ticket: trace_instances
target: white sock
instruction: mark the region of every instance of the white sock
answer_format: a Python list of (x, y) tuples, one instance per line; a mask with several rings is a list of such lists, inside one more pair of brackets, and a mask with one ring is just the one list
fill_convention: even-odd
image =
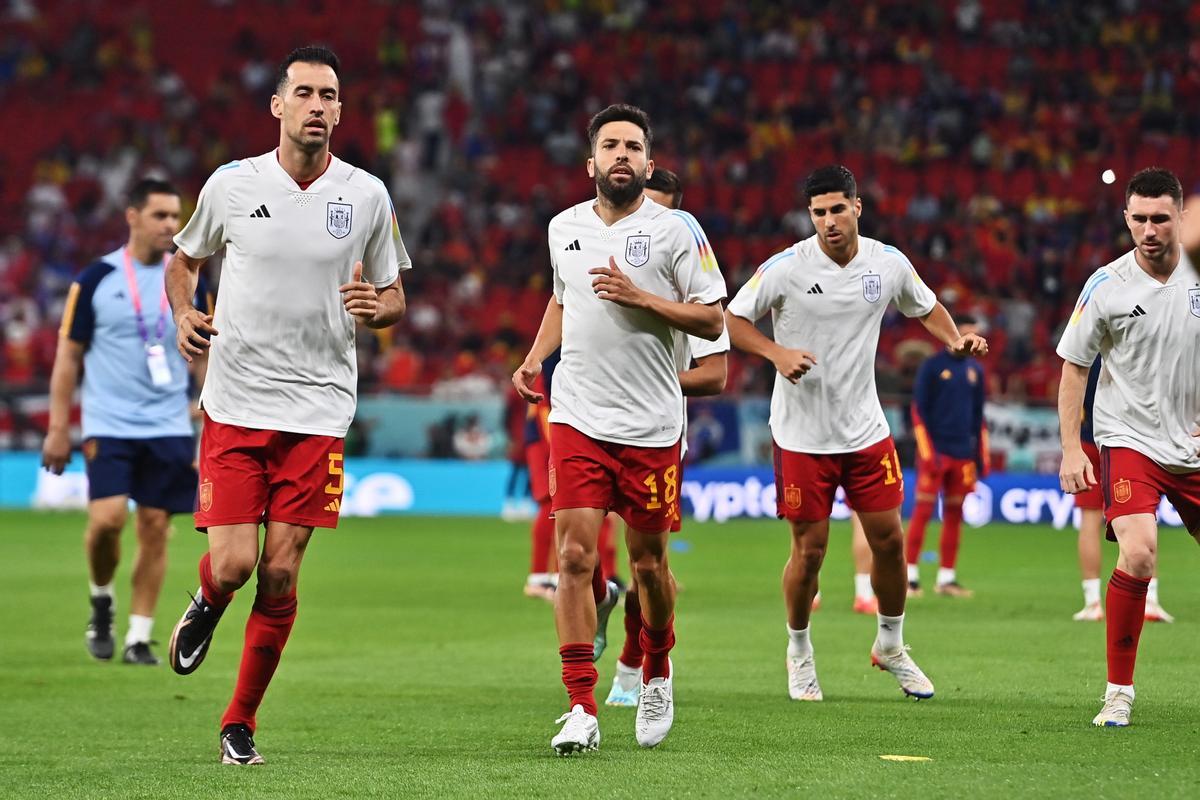
[(1127, 695), (1132, 699), (1135, 697), (1134, 685), (1119, 685), (1111, 683), (1107, 683), (1106, 694), (1116, 691), (1119, 691)]
[(788, 658), (797, 657), (804, 657), (812, 654), (812, 648), (809, 633), (811, 626), (802, 630), (791, 629), (789, 625), (787, 629), (789, 640), (787, 651)]
[(92, 583), (89, 579), (90, 596), (94, 598), (99, 597), (107, 597), (115, 601), (115, 597), (112, 583), (103, 586)]
[(953, 568), (939, 567), (937, 575), (936, 583), (940, 586), (956, 582), (956, 570)]
[(1098, 577), (1093, 579), (1085, 579), (1081, 582), (1084, 596), (1085, 605), (1096, 605), (1100, 603), (1101, 587), (1101, 582)]
[(543, 586), (549, 584), (551, 580), (551, 576), (550, 573), (529, 573), (527, 577), (527, 584), (530, 585)]
[(147, 643), (150, 641), (153, 622), (153, 618), (145, 616), (135, 615), (131, 614), (129, 618), (129, 626), (125, 642), (126, 646), (138, 643)]
[(1157, 577), (1152, 577), (1149, 582), (1147, 589), (1147, 602), (1157, 604), (1158, 602), (1158, 581)]
[(870, 599), (874, 597), (874, 593), (871, 581), (871, 577), (869, 573), (856, 573), (854, 578), (855, 582), (855, 593), (857, 598), (864, 599)]
[(893, 653), (903, 648), (903, 628), (904, 614), (893, 617), (878, 613), (877, 617), (878, 621), (877, 642), (880, 651), (884, 653)]
[(907, 566), (908, 582), (913, 583), (919, 583), (919, 570), (917, 564), (908, 564)]

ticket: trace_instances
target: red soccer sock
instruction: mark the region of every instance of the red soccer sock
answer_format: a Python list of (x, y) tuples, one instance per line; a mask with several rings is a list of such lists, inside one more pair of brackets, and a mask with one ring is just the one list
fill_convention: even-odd
[(231, 724), (246, 724), (252, 732), (256, 729), (255, 715), (274, 673), (295, 621), (297, 605), (296, 594), (294, 590), (285, 595), (273, 596), (258, 595), (247, 621), (244, 644), (238, 678), (233, 698), (222, 719), (222, 728)]
[(943, 504), (943, 526), (940, 539), (940, 566), (947, 569), (955, 568), (960, 543), (963, 515), (961, 503), (957, 505)]
[(921, 549), (924, 543), (927, 525), (933, 515), (934, 505), (932, 501), (917, 501), (909, 525), (908, 531), (905, 540), (905, 556), (907, 564), (914, 565), (918, 563)]
[(636, 669), (642, 666), (644, 658), (644, 654), (641, 643), (641, 635), (643, 627), (641, 614), (640, 603), (636, 589), (632, 588), (625, 594), (624, 617), (625, 641), (619, 660), (625, 666)]
[(594, 694), (594, 688), (597, 681), (598, 673), (592, 661), (593, 645), (590, 641), (585, 643), (570, 643), (561, 645), (559, 649), (562, 662), (562, 679), (568, 693), (570, 706), (581, 705), (587, 713), (596, 717), (598, 710)]
[(1150, 578), (1137, 578), (1116, 568), (1110, 580), (1106, 597), (1106, 619), (1108, 682), (1119, 685), (1132, 685), (1138, 644), (1144, 621), (1146, 596)]
[(547, 501), (540, 504), (531, 528), (531, 573), (548, 573), (551, 552), (554, 546), (555, 532), (555, 522), (551, 515), (551, 503)]
[(599, 562), (604, 579), (609, 579), (617, 575), (617, 549), (613, 534), (613, 525), (611, 517), (606, 516), (602, 523), (598, 540)]
[(199, 574), (202, 592), (205, 599), (211, 605), (216, 608), (225, 608), (233, 599), (233, 593), (226, 594), (222, 592), (215, 582), (212, 575), (210, 554), (206, 552), (199, 561)]
[(593, 594), (594, 601), (598, 605), (605, 599), (607, 592), (607, 586), (602, 568), (598, 563), (594, 568), (592, 576), (592, 581), (591, 585)]
[(669, 654), (675, 642), (672, 616), (664, 629), (653, 629), (643, 620), (643, 626), (640, 636), (641, 647), (644, 652), (643, 669), (643, 683), (648, 683), (652, 678), (661, 677), (665, 678), (670, 676)]

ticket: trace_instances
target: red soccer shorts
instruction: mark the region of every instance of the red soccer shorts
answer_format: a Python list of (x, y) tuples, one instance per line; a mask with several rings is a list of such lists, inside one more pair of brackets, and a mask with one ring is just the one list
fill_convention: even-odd
[(1102, 510), (1105, 504), (1104, 498), (1100, 451), (1094, 443), (1082, 442), (1082, 449), (1091, 462), (1097, 482), (1095, 486), (1088, 487), (1084, 491), (1074, 495), (1076, 507), (1080, 509), (1095, 510)]
[(593, 439), (568, 425), (557, 423), (551, 425), (549, 487), (554, 511), (575, 508), (594, 508), (616, 511), (633, 530), (645, 533), (657, 533), (669, 531), (678, 515), (680, 472), (678, 443), (664, 447), (643, 447), (619, 444)]
[(977, 478), (977, 466), (972, 459), (954, 458), (936, 454), (931, 462), (918, 462), (917, 487), (918, 494), (936, 495), (939, 491), (950, 497), (964, 497), (974, 491)]
[(1131, 448), (1105, 448), (1101, 452), (1101, 485), (1104, 495), (1105, 518), (1109, 525), (1109, 538), (1113, 538), (1111, 527), (1112, 521), (1123, 516), (1146, 513), (1155, 514), (1163, 494), (1173, 504), (1188, 531), (1194, 533), (1200, 532), (1200, 471), (1179, 474), (1170, 472), (1149, 458)]
[(254, 429), (217, 422), (205, 415), (199, 455), (199, 487), (194, 525), (202, 532), (213, 526), (273, 521), (313, 527), (337, 528), (343, 488), (343, 439), (336, 437)]
[(893, 439), (889, 437), (857, 452), (830, 454), (810, 454), (784, 450), (776, 444), (774, 448), (778, 517), (799, 522), (815, 522), (830, 517), (837, 487), (841, 485), (845, 490), (847, 503), (852, 510), (863, 512), (885, 511), (900, 507), (903, 501), (903, 479)]
[(539, 440), (535, 442), (528, 443), (525, 447), (525, 456), (529, 474), (530, 489), (533, 499), (540, 504), (550, 499), (549, 481), (548, 477), (550, 448), (547, 442)]

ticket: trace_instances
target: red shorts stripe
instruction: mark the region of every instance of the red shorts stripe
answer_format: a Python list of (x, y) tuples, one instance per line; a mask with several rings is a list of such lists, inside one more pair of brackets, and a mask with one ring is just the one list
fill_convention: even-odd
[(1111, 533), (1111, 523), (1120, 517), (1135, 514), (1156, 514), (1161, 498), (1165, 495), (1175, 508), (1188, 531), (1194, 534), (1200, 532), (1200, 471), (1173, 474), (1148, 457), (1130, 448), (1106, 448), (1101, 449), (1102, 474), (1101, 479), (1105, 502), (1105, 517)]
[(855, 511), (868, 512), (886, 511), (900, 507), (903, 501), (903, 478), (893, 439), (888, 437), (859, 451), (833, 454), (815, 454), (787, 451), (775, 444), (777, 511), (778, 517), (800, 522), (815, 522), (828, 518), (831, 513), (836, 489), (840, 485), (844, 488), (848, 505)]
[(205, 414), (199, 456), (199, 486), (195, 524), (199, 531), (214, 526), (273, 521), (313, 527), (337, 528), (343, 489), (343, 438), (255, 429), (215, 422)]

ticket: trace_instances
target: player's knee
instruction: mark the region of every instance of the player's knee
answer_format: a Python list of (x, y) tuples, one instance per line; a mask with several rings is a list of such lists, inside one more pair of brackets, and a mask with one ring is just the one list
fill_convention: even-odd
[(254, 572), (255, 564), (253, 560), (238, 556), (220, 556), (212, 553), (210, 565), (213, 580), (224, 592), (231, 592), (243, 586)]
[(560, 572), (572, 575), (590, 575), (594, 569), (597, 556), (595, 550), (589, 551), (580, 542), (569, 541), (563, 541), (560, 545), (558, 552), (559, 567)]
[(1156, 565), (1156, 552), (1154, 548), (1144, 543), (1139, 542), (1121, 546), (1121, 555), (1127, 570), (1131, 574), (1138, 577), (1148, 577), (1153, 575)]
[(276, 595), (288, 593), (296, 582), (296, 570), (290, 565), (262, 562), (258, 568), (258, 590), (260, 594)]
[(816, 575), (819, 571), (822, 565), (826, 549), (824, 545), (816, 545), (810, 544), (805, 546), (799, 555), (800, 564), (805, 573), (812, 575)]
[(904, 541), (902, 528), (898, 527), (881, 534), (872, 536), (868, 539), (874, 557), (882, 559), (898, 558), (902, 557)]
[(123, 512), (101, 512), (92, 514), (89, 518), (88, 533), (89, 539), (114, 539), (120, 536), (125, 524), (126, 516)]
[(652, 587), (657, 585), (666, 579), (667, 572), (665, 560), (660, 554), (646, 551), (642, 553), (631, 563), (637, 584)]

